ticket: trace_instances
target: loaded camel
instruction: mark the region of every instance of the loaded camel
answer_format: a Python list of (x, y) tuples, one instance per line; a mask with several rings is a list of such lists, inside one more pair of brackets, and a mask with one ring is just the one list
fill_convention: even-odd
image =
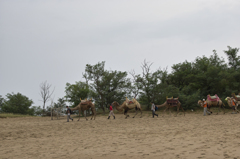
[(138, 113), (139, 110), (141, 113), (140, 119), (142, 116), (142, 110), (141, 106), (138, 101), (134, 98), (133, 97), (132, 101), (128, 101), (130, 100), (126, 97), (126, 99), (121, 106), (120, 104), (119, 106), (119, 103), (115, 101), (111, 104), (114, 105), (119, 112), (122, 112), (124, 108), (124, 115), (126, 116), (125, 119), (130, 116), (126, 113), (130, 110), (133, 109), (135, 109), (135, 113), (136, 112), (134, 116), (133, 115), (133, 119)]
[[(212, 113), (210, 110), (211, 107), (218, 107), (218, 110), (217, 115), (219, 111), (219, 108), (222, 108), (225, 115), (225, 113), (224, 104), (221, 100), (217, 95), (213, 96), (208, 95), (207, 98), (206, 103), (207, 101), (207, 104), (208, 110)], [(205, 103), (201, 100), (198, 101), (198, 106), (199, 104), (202, 108), (203, 107), (203, 103)]]
[[(230, 108), (231, 107), (235, 113), (239, 113), (238, 109), (237, 111), (238, 103), (232, 96), (232, 98), (230, 97), (226, 97), (226, 99), (225, 99), (227, 102)], [(236, 103), (235, 104), (234, 106), (232, 102)], [(233, 115), (233, 112), (232, 113)]]
[(167, 109), (168, 109), (171, 114), (170, 108), (177, 107), (177, 112), (176, 117), (179, 112), (180, 107), (181, 108), (184, 114), (185, 117), (185, 112), (181, 105), (181, 104), (178, 99), (179, 98), (166, 98), (167, 100), (161, 105), (156, 105), (156, 107), (161, 108), (162, 107), (166, 107), (165, 111), (164, 109), (163, 118), (164, 116), (164, 115)]
[(95, 106), (91, 99), (90, 100), (84, 99), (86, 100), (81, 100), (81, 97), (80, 100), (81, 101), (75, 108), (71, 108), (72, 111), (77, 110), (79, 111), (79, 117), (78, 122), (80, 119), (80, 112), (82, 112), (82, 113), (86, 119), (87, 120), (88, 120), (85, 113), (84, 112), (85, 110), (89, 110), (91, 107), (92, 114), (91, 121), (94, 115), (94, 119), (95, 121), (96, 113)]

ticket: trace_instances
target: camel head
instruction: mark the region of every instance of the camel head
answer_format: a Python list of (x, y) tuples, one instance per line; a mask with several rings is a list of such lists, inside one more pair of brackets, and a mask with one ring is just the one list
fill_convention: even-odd
[(202, 108), (203, 106), (203, 101), (199, 100), (198, 101), (198, 106), (199, 104)]
[(114, 106), (115, 106), (118, 111), (121, 112), (123, 111), (123, 108), (121, 108), (119, 103), (115, 101), (111, 104)]
[(119, 106), (119, 103), (115, 101), (111, 104), (115, 106)]
[(226, 97), (225, 100), (227, 101), (231, 99), (230, 97)]

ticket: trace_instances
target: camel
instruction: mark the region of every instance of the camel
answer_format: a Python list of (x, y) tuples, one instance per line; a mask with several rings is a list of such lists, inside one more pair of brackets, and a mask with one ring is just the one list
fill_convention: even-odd
[[(218, 98), (218, 101), (213, 101), (209, 100), (209, 99), (208, 97), (206, 101), (208, 106), (207, 106), (209, 111), (212, 113), (210, 110), (211, 107), (218, 107), (218, 110), (217, 115), (219, 111), (219, 108), (222, 108), (225, 115), (225, 110), (223, 106), (225, 106), (223, 102)], [(199, 100), (198, 103), (201, 107), (203, 107), (203, 103), (205, 103), (201, 100)]]
[[(178, 100), (177, 106), (171, 105), (167, 103), (167, 101), (164, 102), (164, 103), (160, 105), (156, 105), (156, 107), (161, 108), (162, 107), (166, 107), (165, 111), (164, 109), (163, 118), (164, 116), (164, 115), (167, 109), (168, 109), (171, 114), (170, 108), (177, 107), (177, 112), (176, 117), (179, 112), (180, 107), (181, 108), (184, 114), (185, 117), (185, 112), (181, 105), (181, 104)], [(175, 100), (179, 98), (174, 98)], [(172, 97), (171, 99), (173, 99)]]
[(240, 105), (240, 93), (237, 95), (234, 94), (236, 93), (232, 93), (232, 97), (236, 100), (238, 105)]
[(88, 100), (84, 99), (86, 100), (81, 100), (81, 99), (80, 97), (81, 102), (74, 108), (71, 108), (72, 111), (77, 110), (79, 111), (79, 117), (78, 122), (80, 119), (80, 112), (82, 112), (82, 113), (85, 117), (87, 121), (88, 119), (86, 118), (86, 114), (84, 112), (85, 110), (89, 110), (91, 107), (92, 114), (91, 121), (94, 115), (94, 119), (95, 121), (96, 113), (94, 102), (93, 104), (91, 100)]
[(139, 110), (141, 113), (140, 119), (142, 116), (142, 110), (141, 106), (138, 101), (134, 98), (133, 98), (131, 103), (127, 97), (126, 96), (126, 100), (124, 101), (122, 105), (119, 105), (119, 103), (115, 101), (111, 104), (114, 105), (119, 112), (122, 112), (124, 108), (124, 115), (126, 115), (125, 119), (128, 119), (126, 118), (130, 116), (127, 114), (128, 110), (134, 109), (134, 107), (136, 112), (135, 115), (134, 114), (133, 119), (138, 113)]
[[(232, 109), (232, 101), (231, 97), (226, 97), (226, 99), (225, 99), (227, 102), (230, 108), (231, 107)], [(236, 104), (235, 107), (234, 111), (235, 113), (239, 113), (238, 109), (237, 111), (238, 103), (235, 99), (233, 99)]]

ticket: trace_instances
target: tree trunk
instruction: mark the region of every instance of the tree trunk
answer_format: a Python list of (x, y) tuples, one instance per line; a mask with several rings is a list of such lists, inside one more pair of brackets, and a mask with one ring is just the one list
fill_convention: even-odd
[(58, 117), (59, 113), (59, 108), (55, 109), (57, 110), (57, 121), (59, 118), (58, 119), (59, 115)]
[(103, 111), (104, 116), (105, 114), (104, 104), (104, 100), (101, 94), (101, 107)]
[(53, 109), (51, 107), (51, 120), (53, 120)]
[(104, 103), (101, 103), (101, 107), (103, 111), (103, 114), (105, 114), (105, 110), (103, 104)]
[(44, 116), (44, 115), (45, 111), (44, 113), (45, 107), (45, 103), (44, 103), (42, 111), (42, 116)]

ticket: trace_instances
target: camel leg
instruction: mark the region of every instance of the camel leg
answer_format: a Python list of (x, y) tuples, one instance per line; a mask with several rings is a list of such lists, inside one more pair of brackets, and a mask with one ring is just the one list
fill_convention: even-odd
[(222, 104), (222, 108), (225, 115), (225, 109)]
[(85, 120), (88, 120), (85, 113), (84, 112), (83, 110), (82, 113), (83, 113), (85, 118), (87, 119)]
[(210, 110), (211, 107), (208, 107), (208, 111), (212, 114), (212, 112)]
[(182, 112), (183, 111), (185, 117), (185, 112), (183, 108), (182, 107), (181, 105)]
[(238, 106), (235, 106), (235, 109), (238, 114), (239, 112), (237, 109)]
[(165, 113), (168, 108), (167, 106), (163, 113), (163, 118), (165, 114)]
[(130, 116), (128, 115), (126, 111), (125, 115), (125, 119), (128, 119), (126, 118)]
[(78, 121), (80, 121), (80, 114), (81, 110), (79, 108), (79, 117)]
[(127, 109), (123, 111), (125, 112), (124, 113), (126, 117), (125, 118), (126, 120), (128, 116), (129, 117), (128, 113), (127, 115), (128, 109)]
[(92, 121), (93, 115), (93, 111), (92, 114), (91, 119)]
[(178, 106), (177, 111), (176, 118), (179, 112), (179, 108)]
[[(92, 113), (92, 114), (91, 121), (93, 117), (94, 116), (93, 109), (91, 109)], [(94, 119), (95, 121), (95, 118)]]
[(168, 108), (170, 116), (172, 116), (172, 114), (170, 108)]
[(96, 112), (93, 112), (94, 119), (95, 121), (96, 116)]
[(218, 110), (217, 115), (218, 115), (221, 105), (220, 106), (218, 101), (217, 107), (218, 105)]
[(138, 113), (138, 110), (134, 111), (136, 112), (134, 116), (133, 115), (133, 119)]

